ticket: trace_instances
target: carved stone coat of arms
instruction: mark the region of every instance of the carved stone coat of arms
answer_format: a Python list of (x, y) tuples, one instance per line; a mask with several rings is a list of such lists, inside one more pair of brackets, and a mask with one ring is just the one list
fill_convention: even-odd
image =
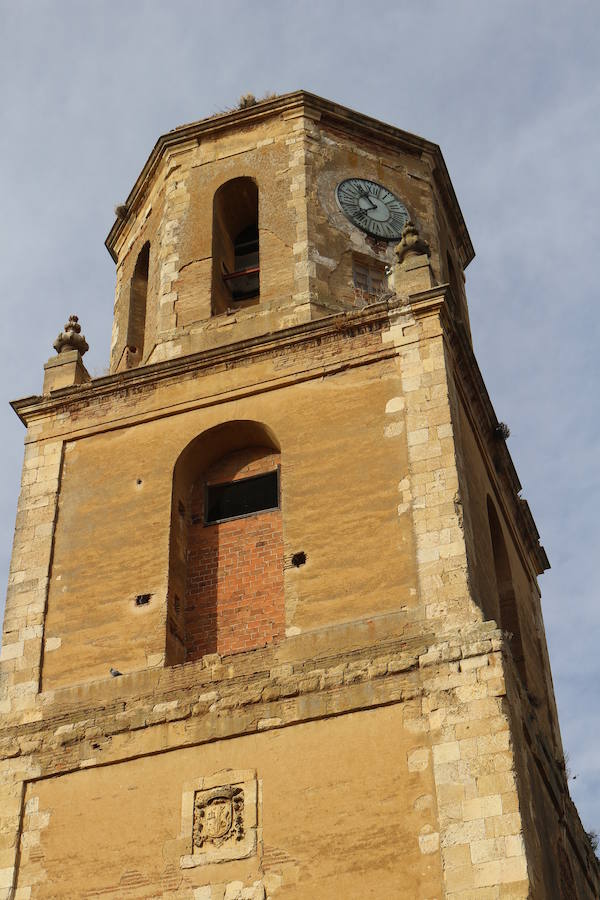
[(217, 848), (227, 841), (241, 841), (244, 835), (244, 826), (243, 817), (244, 801), (242, 788), (235, 786), (223, 786), (209, 791), (196, 791), (194, 799), (194, 811), (193, 840), (194, 848), (204, 848), (207, 844)]
[(187, 868), (247, 858), (258, 853), (259, 807), (258, 783), (255, 770), (241, 770), (225, 769), (183, 784), (181, 831), (180, 837), (186, 852), (180, 858), (180, 867)]

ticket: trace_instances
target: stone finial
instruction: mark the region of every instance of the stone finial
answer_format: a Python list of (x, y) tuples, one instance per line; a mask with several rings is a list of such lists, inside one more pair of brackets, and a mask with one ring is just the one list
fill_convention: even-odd
[(395, 246), (395, 252), (398, 259), (398, 263), (402, 263), (405, 258), (410, 255), (425, 255), (429, 256), (430, 250), (428, 243), (420, 237), (418, 229), (410, 219), (405, 225), (402, 234), (400, 242)]
[(71, 315), (62, 332), (58, 336), (53, 345), (54, 348), (58, 354), (71, 350), (78, 350), (81, 356), (90, 348), (84, 336), (81, 333), (81, 328), (77, 315)]

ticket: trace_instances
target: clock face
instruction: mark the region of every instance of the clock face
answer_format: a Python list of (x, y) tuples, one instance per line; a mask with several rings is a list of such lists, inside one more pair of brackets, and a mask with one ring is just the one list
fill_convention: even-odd
[(336, 189), (336, 199), (341, 210), (354, 225), (373, 237), (386, 241), (399, 241), (404, 227), (410, 217), (408, 211), (402, 202), (389, 190), (376, 182), (359, 178), (350, 178), (339, 183)]

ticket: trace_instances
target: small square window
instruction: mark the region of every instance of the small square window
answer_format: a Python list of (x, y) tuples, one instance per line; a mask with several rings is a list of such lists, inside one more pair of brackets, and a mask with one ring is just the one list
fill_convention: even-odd
[(355, 290), (363, 294), (375, 297), (384, 293), (388, 288), (386, 265), (375, 260), (371, 261), (362, 261), (354, 258), (353, 263), (353, 282)]

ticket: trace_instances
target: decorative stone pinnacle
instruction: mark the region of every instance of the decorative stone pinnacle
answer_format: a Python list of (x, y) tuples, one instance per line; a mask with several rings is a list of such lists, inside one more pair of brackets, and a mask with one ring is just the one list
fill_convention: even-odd
[(64, 329), (58, 336), (53, 345), (54, 348), (58, 354), (74, 349), (79, 351), (81, 356), (90, 348), (85, 338), (81, 333), (81, 328), (77, 315), (71, 315), (68, 322), (65, 324)]
[(428, 243), (420, 237), (418, 229), (410, 219), (405, 225), (402, 234), (400, 242), (396, 245), (395, 250), (399, 263), (402, 263), (406, 256), (411, 255), (425, 255), (429, 256), (430, 250)]

